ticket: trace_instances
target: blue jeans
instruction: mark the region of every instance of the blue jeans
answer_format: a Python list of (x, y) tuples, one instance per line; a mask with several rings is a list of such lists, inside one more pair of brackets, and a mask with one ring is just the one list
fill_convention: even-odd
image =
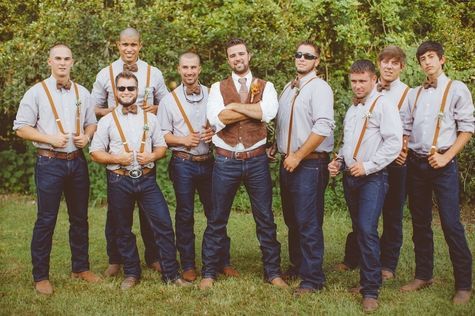
[(234, 198), (242, 181), (250, 198), (252, 211), (256, 225), (256, 232), (262, 254), (265, 278), (269, 281), (281, 275), (280, 264), (280, 245), (276, 237), (276, 227), (272, 210), (272, 185), (267, 156), (263, 154), (246, 160), (239, 160), (217, 155), (214, 166), (212, 184), (214, 211), (208, 216), (206, 229), (204, 234), (202, 256), (203, 264), (202, 275), (206, 278), (216, 278), (220, 260), (220, 256), (226, 243), (226, 228)]
[(81, 272), (89, 270), (88, 243), (88, 215), (89, 179), (86, 159), (83, 155), (73, 160), (64, 160), (39, 156), (37, 157), (35, 169), (35, 179), (37, 194), (37, 217), (33, 231), (31, 246), (31, 252), (33, 268), (33, 277), (35, 282), (49, 279), (49, 265), (52, 246), (52, 239), (60, 204), (61, 197), (64, 192), (70, 224), (69, 235), (69, 241), (71, 252), (72, 272)]
[(324, 209), (324, 195), (325, 189), (328, 183), (329, 175), (327, 167), (328, 163), (328, 159), (316, 159), (312, 160), (303, 160), (297, 168), (291, 173), (285, 170), (282, 162), (280, 168), (280, 189), (283, 213), (285, 222), (288, 228), (289, 257), (292, 269), (297, 272), (302, 280), (299, 286), (302, 288), (321, 289), (325, 281), (325, 278), (322, 267), (324, 251), (324, 242), (322, 229)]
[(414, 159), (410, 156), (408, 162), (408, 185), (409, 207), (412, 216), (413, 232), (413, 237), (416, 265), (415, 279), (428, 280), (433, 277), (434, 253), (433, 232), (431, 227), (432, 217), (432, 195), (434, 191), (437, 202), (442, 229), (449, 249), (450, 257), (453, 267), (455, 282), (455, 289), (460, 290), (470, 290), (472, 286), (472, 256), (465, 235), (464, 228), (460, 221), (459, 196), (459, 181), (457, 161), (456, 157), (444, 167), (439, 169), (433, 169), (428, 162)]
[(343, 180), (345, 199), (347, 203), (352, 222), (353, 230), (356, 234), (358, 244), (360, 251), (359, 264), (360, 262), (360, 284), (362, 288), (361, 293), (364, 297), (368, 297), (377, 298), (381, 284), (380, 244), (377, 230), (379, 218), (388, 186), (386, 171), (381, 171), (362, 177), (355, 177), (345, 174)]
[(168, 207), (161, 191), (157, 184), (154, 171), (139, 178), (135, 179), (108, 171), (108, 197), (111, 213), (111, 222), (115, 228), (119, 253), (123, 259), (124, 267), (124, 276), (140, 278), (141, 272), (140, 261), (137, 249), (135, 236), (132, 231), (133, 213), (136, 201), (143, 210), (147, 221), (153, 232), (156, 246), (159, 252), (159, 260), (162, 270), (162, 279), (165, 281), (171, 281), (175, 280), (179, 277), (174, 235), (171, 218), (169, 212)]
[[(140, 204), (139, 205), (139, 217), (140, 229), (142, 238), (144, 245), (144, 255), (146, 264), (150, 265), (155, 262), (159, 262), (159, 252), (157, 247), (155, 243), (155, 238), (146, 218), (146, 216)], [(123, 260), (119, 252), (117, 244), (117, 238), (114, 225), (112, 223), (112, 211), (110, 205), (110, 201), (108, 201), (108, 207), (105, 227), (106, 247), (107, 252), (109, 259), (109, 264), (122, 264)]]
[[(180, 258), (183, 271), (195, 268), (195, 245), (194, 222), (194, 203), (195, 193), (197, 191), (204, 210), (206, 218), (213, 211), (212, 196), (212, 179), (213, 161), (212, 159), (202, 162), (196, 162), (172, 156), (169, 166), (170, 178), (173, 184), (176, 200), (176, 213), (175, 217), (176, 243)], [(220, 256), (222, 261), (221, 268), (230, 265), (230, 239), (226, 234), (225, 239), (225, 245), (223, 248), (223, 252)]]

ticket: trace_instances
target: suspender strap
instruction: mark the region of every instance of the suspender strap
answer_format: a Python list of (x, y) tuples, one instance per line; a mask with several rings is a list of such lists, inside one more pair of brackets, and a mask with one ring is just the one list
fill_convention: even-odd
[(430, 156), (436, 152), (436, 147), (439, 134), (441, 125), (443, 119), (444, 111), (448, 95), (449, 90), (452, 84), (452, 80), (449, 80), (445, 89), (441, 103), (437, 121), (435, 131), (431, 148), (430, 152)]
[(116, 89), (115, 84), (115, 77), (113, 73), (112, 63), (111, 65), (110, 63), (109, 68), (109, 73), (111, 85), (113, 92), (115, 104), (115, 107), (119, 106), (118, 105), (118, 98)]
[[(309, 83), (313, 80), (317, 78), (318, 77), (313, 77), (304, 84), (300, 89), (296, 90), (296, 91), (293, 97), (291, 105), (291, 110), (289, 124), (289, 128), (287, 144), (287, 155), (290, 153), (291, 137), (293, 125), (293, 118), (295, 102), (297, 97), (302, 89)], [(285, 92), (285, 89), (289, 86), (288, 84), (284, 90)]]
[[(355, 159), (356, 160), (363, 138), (367, 128), (369, 118), (370, 117), (366, 116), (358, 141), (353, 154), (353, 159)], [(378, 96), (373, 102), (369, 110), (369, 113), (367, 114), (371, 114), (373, 111), (376, 104), (378, 100), (381, 96)]]
[(147, 106), (147, 102), (149, 91), (150, 82), (151, 72), (151, 67), (148, 63), (147, 65), (147, 72), (146, 85), (144, 97), (143, 103), (142, 107), (146, 107)]
[(76, 97), (76, 136), (78, 136), (81, 134), (80, 121), (80, 113), (81, 103), (79, 97), (79, 93), (77, 84), (74, 81), (73, 84)]
[(418, 90), (416, 96), (416, 97), (413, 108), (411, 112), (411, 113), (415, 113), (414, 112), (416, 108), (419, 97), (422, 91), (423, 87), (421, 86)]
[(190, 132), (190, 133), (194, 133), (194, 131), (190, 121), (189, 120), (179, 99), (175, 91), (176, 90), (172, 91), (172, 95), (177, 105), (188, 128)]
[[(128, 144), (123, 131), (122, 129), (115, 110), (113, 110), (112, 113), (113, 118), (118, 131), (125, 150), (127, 153), (131, 152), (129, 148)], [(144, 121), (143, 132), (142, 136), (140, 149), (139, 151), (140, 153), (144, 152), (146, 140), (146, 133), (148, 129), (148, 123), (147, 112), (143, 112), (144, 116)]]
[(406, 87), (406, 88), (402, 95), (400, 100), (399, 101), (398, 106), (398, 110), (400, 110), (405, 99), (408, 92), (409, 92), (410, 88), (408, 87)]

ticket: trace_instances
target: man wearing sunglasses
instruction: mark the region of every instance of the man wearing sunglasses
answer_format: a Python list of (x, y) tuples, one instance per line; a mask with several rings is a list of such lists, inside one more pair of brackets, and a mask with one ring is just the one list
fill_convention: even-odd
[(21, 101), (13, 128), (19, 137), (33, 141), (33, 145), (38, 148), (35, 175), (37, 194), (37, 219), (35, 223), (31, 245), (31, 250), (35, 288), (38, 293), (50, 296), (53, 292), (53, 288), (49, 280), (50, 255), (52, 247), (52, 240), (62, 194), (64, 193), (70, 223), (69, 238), (71, 251), (72, 277), (83, 279), (89, 282), (97, 282), (101, 279), (89, 271), (88, 240), (88, 212), (89, 180), (87, 164), (82, 151), (88, 144), (96, 128), (96, 120), (89, 92), (85, 88), (70, 80), (70, 73), (74, 62), (70, 48), (63, 44), (58, 44), (50, 49), (48, 61), (51, 71), (51, 76), (28, 90)]
[[(208, 88), (199, 82), (199, 76), (201, 71), (200, 58), (197, 54), (190, 52), (180, 55), (178, 69), (182, 83), (162, 100), (158, 116), (165, 140), (172, 151), (172, 156), (169, 166), (169, 174), (174, 188), (176, 200), (176, 212), (175, 223), (177, 248), (180, 254), (181, 265), (184, 279), (191, 282), (196, 280), (195, 253), (194, 216), (194, 207), (195, 191), (197, 191), (207, 218), (213, 209), (211, 190), (211, 180), (214, 160), (210, 147), (211, 138), (215, 134), (207, 122), (206, 113), (206, 105), (208, 97)], [(226, 236), (226, 244), (221, 255), (222, 263), (220, 268), (226, 276), (238, 276), (237, 272), (230, 264), (230, 239)]]
[[(121, 72), (125, 70), (132, 71), (138, 79), (138, 85), (139, 89), (137, 97), (137, 103), (145, 111), (149, 111), (156, 114), (159, 102), (168, 92), (161, 71), (138, 58), (142, 45), (139, 32), (132, 28), (126, 28), (121, 33), (117, 42), (120, 58), (101, 70), (98, 74), (92, 90), (92, 94), (96, 107), (96, 116), (101, 117), (112, 111), (118, 104), (114, 81), (116, 76)], [(139, 204), (139, 216), (141, 233), (145, 248), (145, 261), (149, 267), (159, 272), (160, 270), (158, 249), (155, 247), (153, 234), (148, 226)], [(105, 231), (107, 246), (107, 252), (109, 259), (109, 265), (105, 272), (105, 276), (114, 276), (119, 273), (122, 260), (118, 253), (114, 231), (114, 227), (109, 215), (107, 217)]]
[(297, 295), (313, 292), (322, 289), (325, 279), (322, 268), (324, 247), (322, 227), (324, 208), (324, 194), (329, 178), (327, 166), (329, 162), (329, 154), (333, 149), (333, 131), (334, 127), (333, 94), (331, 87), (323, 80), (317, 77), (316, 68), (319, 63), (320, 48), (310, 41), (305, 41), (298, 44), (295, 56), (296, 78), (285, 86), (280, 98), (276, 124), (276, 132), (277, 148), (282, 157), (280, 169), (280, 180), (281, 196), (284, 219), (288, 229), (289, 256), (291, 265), (286, 274), (290, 277), (301, 277), (300, 286), (296, 290)]
[(205, 289), (212, 287), (217, 275), (220, 263), (220, 257), (226, 244), (226, 228), (234, 198), (242, 181), (249, 195), (253, 215), (257, 226), (256, 230), (262, 253), (265, 280), (278, 287), (288, 287), (281, 277), (280, 262), (280, 246), (276, 236), (276, 227), (272, 211), (272, 184), (265, 147), (267, 134), (266, 125), (276, 114), (278, 106), (277, 94), (272, 83), (253, 77), (249, 67), (251, 56), (243, 39), (231, 39), (226, 45), (227, 61), (232, 70), (231, 76), (212, 85), (208, 101), (207, 118), (216, 131), (212, 141), (216, 146), (216, 155), (212, 181), (212, 189), (214, 209), (207, 219), (207, 226), (203, 239), (203, 267), (200, 288)]
[(178, 286), (186, 286), (191, 284), (180, 278), (173, 232), (172, 223), (167, 205), (163, 195), (157, 184), (155, 174), (155, 161), (164, 157), (167, 149), (162, 133), (155, 115), (144, 111), (136, 104), (138, 93), (138, 80), (132, 72), (126, 71), (118, 74), (115, 81), (119, 106), (100, 120), (90, 149), (92, 160), (102, 164), (107, 164), (107, 177), (109, 213), (111, 220), (115, 225), (116, 239), (119, 253), (123, 261), (125, 278), (121, 285), (121, 290), (127, 290), (135, 286), (139, 281), (141, 274), (140, 260), (138, 254), (134, 235), (132, 231), (133, 213), (136, 201), (141, 207), (154, 237), (154, 242), (161, 255), (159, 261), (162, 271), (162, 279), (166, 282), (171, 282)]

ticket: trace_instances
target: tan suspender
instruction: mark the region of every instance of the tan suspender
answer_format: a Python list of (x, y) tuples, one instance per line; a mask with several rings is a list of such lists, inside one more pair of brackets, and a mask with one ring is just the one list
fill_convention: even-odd
[(398, 106), (398, 110), (400, 110), (405, 99), (408, 92), (409, 92), (410, 88), (408, 87), (406, 87), (406, 88), (402, 95), (400, 100), (399, 101)]
[[(118, 105), (118, 98), (116, 89), (115, 84), (115, 77), (113, 73), (112, 63), (109, 66), (109, 73), (111, 85), (113, 91), (115, 103), (115, 107), (119, 106)], [(151, 73), (151, 67), (148, 63), (147, 66), (147, 73), (146, 86), (146, 92), (149, 87), (150, 85)], [(148, 94), (146, 93), (144, 95), (144, 99), (143, 106), (141, 107), (145, 107), (147, 103), (147, 98)]]
[[(62, 124), (61, 119), (60, 119), (52, 97), (50, 92), (44, 80), (41, 83), (49, 101), (53, 114), (59, 130), (62, 134), (66, 134)], [(80, 135), (81, 131), (80, 126), (80, 101), (78, 88), (76, 83), (74, 81), (73, 83), (74, 89), (77, 102), (76, 105), (76, 135)]]
[(363, 138), (367, 128), (369, 117), (373, 111), (376, 104), (378, 100), (381, 96), (378, 96), (373, 102), (369, 110), (368, 114), (365, 119), (358, 141), (353, 154), (353, 158), (356, 162), (357, 155), (359, 151)]
[[(113, 110), (112, 113), (113, 118), (116, 126), (118, 130), (120, 137), (124, 147), (124, 149), (127, 153), (131, 152), (128, 146), (124, 133), (122, 129), (116, 113), (116, 110)], [(144, 116), (144, 122), (143, 131), (140, 149), (139, 151), (140, 153), (144, 152), (146, 140), (146, 133), (148, 129), (148, 123), (147, 112), (143, 112)]]
[(151, 71), (151, 67), (148, 63), (147, 66), (147, 74), (146, 85), (142, 107), (146, 107), (147, 103), (149, 89), (150, 83)]
[(181, 103), (174, 89), (172, 92), (173, 99), (174, 98), (177, 105), (188, 128), (191, 134), (195, 133), (194, 132), (193, 128), (190, 121), (187, 116)]

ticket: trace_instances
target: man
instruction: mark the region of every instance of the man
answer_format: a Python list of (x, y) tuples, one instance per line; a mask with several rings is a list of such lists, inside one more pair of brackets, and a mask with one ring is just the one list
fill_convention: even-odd
[(69, 238), (72, 257), (72, 277), (83, 279), (89, 282), (97, 282), (101, 279), (89, 271), (88, 242), (88, 222), (87, 218), (89, 191), (89, 181), (87, 165), (82, 150), (89, 142), (96, 128), (96, 120), (89, 92), (82, 86), (70, 80), (70, 73), (74, 62), (71, 50), (67, 45), (57, 44), (50, 49), (48, 63), (51, 70), (51, 76), (28, 90), (21, 101), (13, 128), (19, 137), (32, 141), (37, 150), (37, 160), (35, 170), (35, 178), (37, 193), (37, 219), (34, 227), (31, 245), (31, 250), (35, 288), (38, 293), (48, 295), (53, 294), (53, 288), (49, 280), (49, 267), (52, 239), (58, 213), (62, 193), (66, 199), (70, 225)]
[(397, 108), (388, 104), (374, 89), (376, 82), (375, 66), (370, 60), (358, 60), (350, 67), (350, 80), (352, 89), (355, 96), (353, 104), (347, 111), (344, 122), (344, 143), (339, 152), (338, 157), (329, 164), (328, 168), (332, 177), (336, 176), (340, 170), (345, 170), (343, 180), (345, 198), (351, 216), (353, 231), (355, 231), (360, 251), (360, 287), (355, 288), (363, 295), (363, 310), (368, 313), (378, 308), (378, 295), (382, 280), (381, 275), (380, 248), (377, 227), (388, 185), (386, 168), (399, 154), (402, 147), (402, 127)]
[[(137, 103), (141, 106), (144, 111), (156, 114), (159, 102), (168, 92), (161, 72), (156, 68), (139, 59), (139, 53), (142, 47), (139, 32), (132, 28), (126, 28), (120, 34), (117, 46), (120, 54), (120, 58), (100, 71), (93, 86), (92, 94), (96, 107), (96, 116), (101, 117), (111, 112), (118, 104), (117, 96), (115, 92), (114, 77), (124, 70), (130, 70), (135, 74), (139, 81), (139, 90), (137, 98)], [(144, 214), (139, 204), (139, 211), (140, 227), (145, 249), (145, 261), (149, 267), (159, 272), (161, 267), (158, 265), (159, 257), (158, 249), (155, 247), (154, 237), (148, 224)], [(109, 265), (105, 272), (105, 276), (116, 276), (119, 272), (122, 259), (119, 255), (117, 248), (113, 224), (111, 222), (110, 209), (108, 209), (105, 232), (107, 245), (107, 251), (109, 259)]]
[[(382, 214), (383, 216), (383, 232), (380, 239), (381, 253), (381, 271), (383, 281), (394, 278), (402, 244), (402, 224), (404, 204), (406, 195), (406, 187), (407, 167), (405, 162), (407, 155), (407, 142), (403, 142), (403, 147), (398, 158), (387, 166), (388, 176), (388, 191), (384, 202)], [(385, 99), (388, 104), (397, 108), (400, 114), (401, 118), (407, 107), (407, 96), (410, 88), (400, 80), (400, 74), (404, 67), (406, 56), (403, 50), (396, 46), (390, 45), (382, 50), (378, 56), (377, 62), (380, 73), (379, 81), (375, 88)], [(344, 261), (336, 266), (338, 271), (353, 269), (358, 266), (359, 250), (355, 232), (351, 232), (347, 238)]]
[(334, 125), (333, 114), (333, 92), (329, 85), (323, 80), (317, 77), (315, 70), (319, 63), (320, 49), (310, 41), (305, 41), (298, 44), (295, 56), (295, 64), (297, 72), (297, 76), (295, 80), (287, 84), (279, 100), (279, 108), (277, 116), (277, 147), (282, 156), (282, 161), (280, 167), (280, 182), (281, 196), (284, 219), (289, 231), (288, 235), (289, 255), (291, 265), (288, 271), (289, 276), (300, 276), (301, 280), (300, 284), (296, 291), (298, 295), (322, 289), (325, 279), (322, 268), (324, 247), (322, 230), (324, 206), (324, 192), (328, 182), (328, 172), (329, 154), (333, 149), (333, 131)]
[(406, 292), (415, 291), (432, 284), (434, 247), (431, 227), (432, 215), (432, 192), (437, 200), (441, 224), (448, 247), (453, 267), (456, 291), (453, 300), (453, 304), (466, 304), (470, 301), (472, 282), (472, 256), (465, 237), (464, 228), (460, 221), (459, 194), (459, 178), (456, 156), (470, 139), (474, 131), (475, 126), (473, 113), (474, 109), (472, 97), (466, 85), (459, 81), (451, 80), (444, 74), (443, 67), (445, 61), (444, 50), (440, 42), (426, 41), (417, 48), (416, 57), (427, 78), (423, 85), (415, 89), (409, 100), (409, 105), (404, 120), (404, 132), (409, 138), (408, 177), (408, 187), (409, 207), (412, 217), (414, 246), (416, 266), (415, 279), (400, 289)]
[[(191, 282), (196, 280), (195, 253), (194, 216), (193, 218), (195, 190), (197, 191), (203, 206), (206, 217), (212, 210), (211, 180), (213, 165), (213, 158), (209, 144), (214, 133), (207, 123), (206, 114), (206, 104), (208, 97), (208, 88), (199, 83), (199, 76), (201, 71), (200, 58), (197, 54), (189, 52), (181, 55), (179, 59), (178, 72), (181, 77), (182, 83), (162, 100), (158, 116), (165, 140), (173, 153), (169, 166), (169, 172), (174, 188), (176, 200), (176, 212), (175, 217), (176, 239), (177, 248), (180, 254), (181, 264), (184, 279)], [(237, 276), (237, 272), (230, 265), (230, 256), (229, 252), (230, 240), (226, 235), (226, 244), (222, 256), (224, 268), (221, 267), (226, 275)]]
[(253, 214), (257, 228), (257, 234), (263, 257), (265, 279), (277, 287), (288, 287), (281, 277), (280, 264), (280, 245), (276, 237), (276, 230), (272, 210), (272, 184), (265, 147), (266, 141), (266, 125), (276, 114), (278, 106), (277, 95), (272, 83), (253, 77), (249, 67), (251, 56), (244, 41), (240, 39), (232, 39), (226, 44), (227, 61), (232, 70), (232, 75), (226, 79), (212, 85), (208, 101), (207, 116), (210, 123), (217, 132), (213, 137), (213, 142), (216, 146), (216, 159), (213, 171), (212, 186), (214, 211), (207, 217), (207, 226), (203, 239), (203, 267), (200, 288), (205, 289), (212, 287), (217, 274), (221, 254), (226, 243), (226, 228), (233, 200), (242, 180), (249, 195)]
[(137, 284), (141, 275), (141, 268), (135, 240), (135, 236), (132, 232), (133, 211), (136, 202), (140, 205), (155, 238), (155, 246), (159, 249), (160, 255), (159, 262), (162, 269), (162, 279), (167, 282), (172, 282), (179, 286), (191, 285), (180, 278), (178, 269), (172, 224), (168, 208), (162, 193), (156, 182), (154, 165), (155, 161), (164, 157), (166, 152), (166, 145), (155, 115), (144, 111), (136, 105), (138, 90), (138, 80), (132, 72), (126, 71), (117, 75), (115, 81), (119, 106), (100, 120), (98, 127), (90, 148), (92, 159), (98, 163), (107, 164), (108, 188), (108, 198), (111, 220), (115, 225), (119, 254), (123, 258), (125, 278), (120, 286), (123, 291), (129, 289)]

